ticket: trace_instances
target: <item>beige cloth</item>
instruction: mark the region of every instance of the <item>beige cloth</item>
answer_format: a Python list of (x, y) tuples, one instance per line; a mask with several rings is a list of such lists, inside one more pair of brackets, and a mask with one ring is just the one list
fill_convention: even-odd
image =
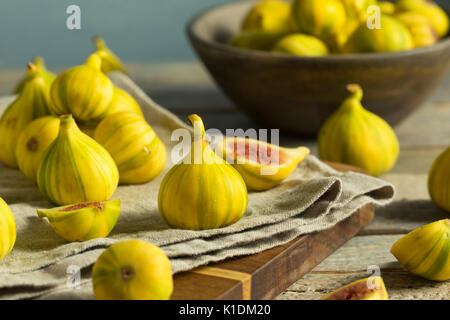
[[(286, 243), (300, 235), (329, 228), (348, 217), (358, 209), (368, 203), (384, 205), (391, 201), (394, 195), (394, 186), (378, 179), (354, 173), (338, 173), (313, 156), (309, 156), (297, 169), (291, 177), (281, 185), (268, 191), (249, 194), (249, 206), (245, 215), (238, 223), (222, 229), (202, 231), (172, 230), (160, 217), (157, 210), (157, 193), (163, 174), (153, 181), (144, 185), (120, 186), (112, 198), (122, 199), (122, 208), (119, 221), (109, 237), (105, 239), (96, 239), (81, 243), (68, 243), (54, 233), (46, 220), (38, 218), (35, 209), (49, 207), (49, 203), (42, 196), (35, 185), (26, 180), (20, 172), (0, 165), (0, 195), (10, 206), (14, 214), (17, 226), (17, 240), (13, 251), (0, 262), (0, 298), (14, 299), (21, 298), (93, 298), (90, 277), (90, 267), (105, 248), (119, 240), (140, 239), (159, 245), (171, 259), (174, 273), (186, 270), (215, 261), (219, 261), (230, 257), (255, 253)], [(117, 86), (123, 88), (136, 98), (150, 123), (166, 146), (172, 146), (170, 139), (172, 130), (185, 126), (178, 118), (155, 103), (128, 78), (120, 74), (110, 75)], [(82, 269), (81, 289), (73, 289), (66, 286), (70, 278), (68, 266), (76, 266)], [(13, 97), (0, 98), (0, 113), (4, 110)], [(168, 163), (165, 173), (173, 164)]]

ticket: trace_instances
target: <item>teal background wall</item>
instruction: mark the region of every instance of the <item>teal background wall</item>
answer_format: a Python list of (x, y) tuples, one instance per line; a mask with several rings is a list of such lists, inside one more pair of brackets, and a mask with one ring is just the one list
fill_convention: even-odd
[[(71, 0), (0, 0), (0, 68), (22, 68), (34, 55), (43, 55), (49, 67), (62, 67), (80, 63), (94, 48), (90, 38), (96, 34), (104, 37), (108, 45), (126, 62), (152, 62), (193, 60), (195, 56), (189, 45), (184, 31), (185, 25), (190, 18), (200, 11), (212, 6), (234, 1), (232, 0)], [(71, 3), (81, 7), (81, 30), (68, 30), (66, 26), (66, 9)]]

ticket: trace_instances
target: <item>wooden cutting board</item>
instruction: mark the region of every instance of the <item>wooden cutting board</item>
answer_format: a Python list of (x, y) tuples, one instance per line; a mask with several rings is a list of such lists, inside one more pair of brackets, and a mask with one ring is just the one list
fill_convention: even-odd
[[(248, 300), (273, 299), (301, 277), (310, 271), (322, 261), (358, 233), (361, 229), (369, 224), (374, 216), (374, 209), (373, 205), (367, 205), (356, 212), (350, 217), (330, 229), (302, 236), (288, 243), (257, 254), (233, 258), (219, 263), (215, 263), (175, 275), (174, 280), (174, 291), (171, 299), (178, 300)], [(346, 165), (329, 163), (333, 167), (340, 171), (350, 171), (363, 172), (360, 169)]]

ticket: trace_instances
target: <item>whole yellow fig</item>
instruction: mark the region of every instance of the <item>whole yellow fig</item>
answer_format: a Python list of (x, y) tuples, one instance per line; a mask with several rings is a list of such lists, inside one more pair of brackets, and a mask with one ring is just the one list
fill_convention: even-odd
[(396, 162), (399, 154), (399, 143), (395, 133), (391, 127), (381, 118), (375, 114), (365, 109), (361, 104), (363, 92), (359, 85), (352, 84), (347, 87), (351, 94), (342, 104), (336, 112), (330, 116), (320, 130), (318, 139), (319, 151), (321, 159), (328, 161), (339, 162), (357, 166), (364, 169), (374, 176), (381, 174), (390, 170)]
[(149, 243), (139, 240), (130, 240), (116, 243), (112, 245), (101, 254), (94, 265), (92, 271), (92, 280), (94, 293), (97, 300), (168, 300), (172, 294), (173, 288), (173, 281), (171, 264), (166, 254), (158, 247)]
[(229, 40), (229, 45), (239, 48), (244, 49), (266, 51), (270, 51), (278, 40), (282, 38), (286, 33), (279, 33), (260, 31), (249, 31), (247, 32), (243, 32), (236, 35)]
[(329, 54), (329, 51), (326, 45), (319, 39), (313, 36), (302, 34), (292, 34), (284, 37), (276, 43), (272, 51), (275, 52), (301, 56), (323, 56)]
[(37, 180), (38, 186), (42, 194), (52, 203), (58, 205), (68, 205), (76, 203), (91, 202), (108, 200), (116, 189), (118, 185), (119, 177), (119, 173), (116, 165), (110, 154), (99, 144), (94, 140), (80, 131), (71, 115), (64, 115), (60, 117), (60, 127), (57, 139), (47, 148), (37, 172)]
[(15, 152), (18, 166), (22, 173), (29, 179), (34, 182), (36, 182), (37, 171), (44, 153), (48, 147), (56, 138), (58, 134), (60, 121), (58, 117), (54, 116), (47, 116), (35, 120), (28, 125), (19, 137)]
[(6, 110), (0, 119), (0, 161), (12, 168), (17, 168), (17, 161), (15, 151), (18, 137), (29, 123), (35, 119), (50, 114), (49, 107), (50, 102), (49, 97), (49, 86), (42, 73), (34, 65), (29, 63), (27, 73), (27, 80), (19, 96)]
[(445, 11), (432, 1), (428, 0), (401, 0), (396, 4), (397, 12), (413, 12), (422, 15), (427, 18), (432, 25), (434, 29), (438, 36), (442, 38), (446, 36), (449, 30), (449, 17)]
[(52, 111), (57, 115), (72, 114), (77, 120), (85, 122), (101, 120), (109, 113), (114, 101), (114, 87), (112, 83), (105, 74), (101, 72), (101, 59), (96, 53), (89, 57), (84, 65), (72, 68), (64, 72), (57, 77), (52, 86), (50, 92), (52, 101), (51, 106)]
[(450, 147), (448, 147), (434, 162), (430, 170), (428, 178), (428, 188), (430, 195), (432, 199), (438, 206), (447, 211), (450, 212)]
[[(44, 60), (42, 57), (35, 57), (32, 62), (37, 69), (38, 69), (41, 74), (42, 77), (47, 84), (47, 85), (49, 89), (51, 85), (56, 77), (57, 76), (53, 73), (47, 70)], [(20, 81), (16, 87), (13, 92), (17, 94), (21, 93), (24, 87), (28, 77), (28, 75), (25, 75), (21, 81)]]
[(341, 1), (337, 0), (294, 0), (292, 7), (292, 15), (300, 31), (300, 32), (314, 35), (327, 43), (331, 41), (339, 34), (344, 26), (347, 19), (346, 11)]
[(8, 254), (10, 253), (13, 248), (16, 240), (16, 226), (14, 217), (10, 209), (4, 200), (0, 197), (0, 260), (4, 258)]
[(384, 52), (388, 52), (409, 50), (414, 48), (414, 43), (411, 35), (407, 28), (395, 18), (385, 15), (381, 15), (380, 20), (380, 29), (374, 28), (368, 28), (367, 24), (363, 23), (353, 32), (343, 50), (344, 53)]
[(265, 0), (257, 3), (250, 11), (245, 18), (242, 25), (242, 31), (246, 32), (249, 31), (259, 31), (280, 33), (288, 33), (296, 30), (296, 27), (291, 15), (291, 6), (288, 2), (280, 0)]
[(103, 201), (82, 203), (50, 209), (38, 209), (37, 213), (40, 218), (47, 218), (53, 230), (61, 237), (70, 242), (77, 242), (86, 241), (97, 238), (103, 238), (107, 237), (114, 227), (119, 217), (121, 200), (111, 200), (109, 201)]
[(142, 110), (139, 105), (133, 97), (125, 91), (119, 88), (115, 88), (115, 94), (116, 96), (114, 104), (110, 111), (111, 112), (107, 115), (110, 115), (117, 112), (126, 111), (130, 111), (135, 113), (141, 116), (142, 117), (144, 117)]
[(450, 279), (450, 219), (444, 219), (421, 227), (409, 233), (397, 241), (391, 248), (391, 252), (397, 259), (409, 272), (430, 280), (445, 281)]
[(194, 127), (194, 136), (190, 152), (182, 162), (174, 166), (166, 175), (161, 184), (158, 196), (158, 206), (161, 217), (172, 227), (182, 229), (200, 230), (224, 227), (239, 221), (246, 211), (248, 200), (247, 188), (243, 179), (236, 169), (214, 153), (207, 141), (204, 127), (201, 118), (196, 115), (190, 115), (188, 119)]
[(107, 46), (103, 38), (96, 36), (93, 40), (97, 50), (95, 53), (101, 57), (101, 69), (105, 74), (114, 71), (119, 71), (126, 74), (126, 70), (122, 62)]
[(404, 12), (399, 14), (395, 15), (395, 18), (408, 28), (411, 34), (414, 43), (414, 47), (418, 48), (419, 47), (429, 46), (435, 44), (439, 40), (439, 36), (437, 35), (428, 19), (421, 15), (413, 12)]
[(143, 117), (134, 112), (129, 112), (125, 111), (116, 113), (104, 119), (97, 127), (94, 136), (96, 141), (105, 147), (111, 155), (118, 167), (119, 171), (120, 183), (125, 184), (138, 184), (147, 182), (153, 179), (161, 173), (165, 167), (167, 158), (166, 150), (164, 145), (150, 126)]

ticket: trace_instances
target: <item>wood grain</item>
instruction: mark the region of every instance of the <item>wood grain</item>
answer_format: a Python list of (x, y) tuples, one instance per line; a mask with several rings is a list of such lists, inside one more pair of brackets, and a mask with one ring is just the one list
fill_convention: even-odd
[[(355, 212), (352, 216), (333, 227), (324, 231), (302, 236), (284, 245), (253, 255), (230, 259), (223, 262), (213, 264), (176, 275), (174, 279), (174, 292), (171, 299), (180, 300), (191, 300), (218, 299), (222, 300), (253, 299), (272, 299), (276, 297), (298, 279), (309, 272), (327, 257), (355, 235), (364, 227), (370, 223), (374, 216), (374, 209), (372, 205), (368, 205)], [(352, 170), (361, 171), (360, 169), (334, 164), (330, 164), (337, 169), (344, 171)]]

